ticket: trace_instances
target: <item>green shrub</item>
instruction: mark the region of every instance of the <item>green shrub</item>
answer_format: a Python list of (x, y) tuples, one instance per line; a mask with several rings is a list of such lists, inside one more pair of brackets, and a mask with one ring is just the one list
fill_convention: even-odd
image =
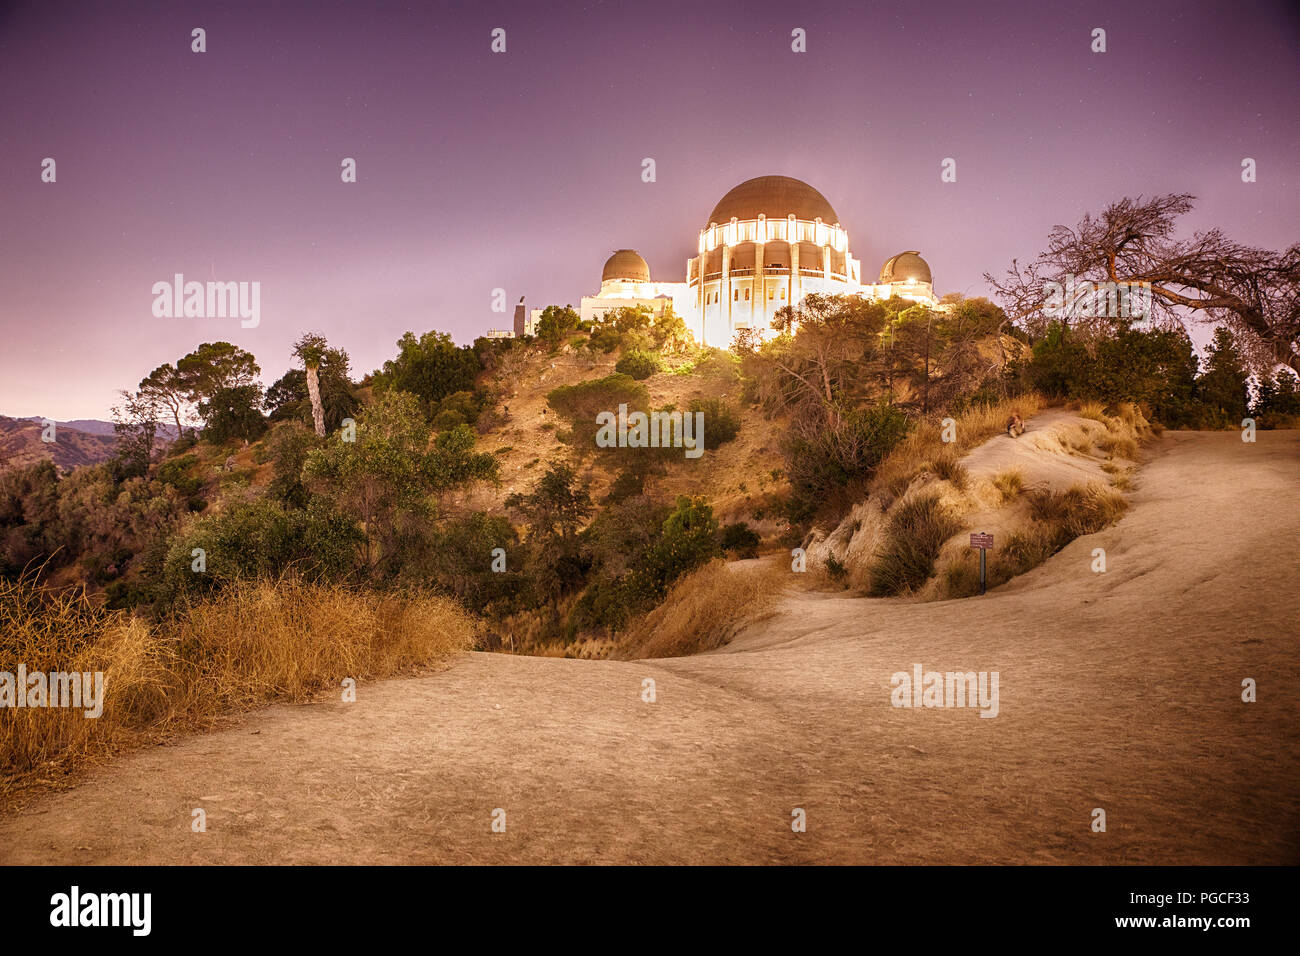
[(169, 458), (158, 465), (156, 473), (157, 480), (176, 489), (182, 496), (189, 497), (196, 495), (202, 486), (202, 481), (192, 476), (191, 471), (200, 463), (196, 454), (188, 453), (176, 458)]
[(603, 378), (555, 388), (547, 396), (548, 405), (560, 415), (574, 424), (592, 424), (593, 428), (597, 414), (603, 411), (616, 411), (620, 403), (639, 407), (644, 405), (647, 397), (647, 390), (628, 375), (619, 372)]
[[(259, 577), (273, 578), (292, 570), (309, 581), (337, 578), (352, 568), (363, 537), (356, 525), (344, 516), (317, 506), (307, 510), (287, 509), (271, 500), (236, 503), (218, 514), (202, 518), (172, 539), (163, 562), (163, 574), (167, 588), (173, 592), (216, 590), (236, 580)], [(193, 570), (196, 548), (204, 552), (205, 569), (201, 572)]]
[(737, 435), (741, 426), (739, 415), (734, 407), (721, 398), (695, 398), (689, 404), (688, 409), (689, 413), (704, 412), (704, 447), (708, 450), (713, 450), (734, 439)]
[[(494, 605), (507, 607), (524, 586), (523, 557), (518, 547), (518, 537), (510, 521), (503, 516), (478, 512), (466, 516), (443, 520), (427, 538), (424, 553), (413, 562), (422, 582), (432, 581), (472, 610), (485, 613)], [(493, 553), (499, 547), (505, 554)]]
[(679, 496), (675, 509), (663, 523), (662, 534), (647, 553), (644, 565), (637, 572), (637, 592), (651, 601), (661, 599), (673, 581), (685, 573), (705, 563), (719, 554), (718, 525), (711, 508), (703, 499)]
[(622, 471), (611, 484), (608, 494), (604, 500), (605, 504), (615, 504), (643, 493), (645, 477), (643, 473), (632, 471)]
[(615, 372), (628, 375), (635, 380), (640, 381), (647, 379), (661, 370), (661, 361), (655, 353), (639, 350), (631, 350), (622, 356), (615, 365)]
[(826, 563), (826, 571), (833, 581), (838, 583), (842, 583), (846, 581), (848, 574), (848, 570), (846, 565), (832, 554), (827, 556)]
[(734, 553), (736, 557), (744, 559), (758, 557), (758, 547), (761, 541), (761, 536), (746, 523), (738, 522), (726, 525), (722, 529), (720, 541), (720, 548), (725, 552)]

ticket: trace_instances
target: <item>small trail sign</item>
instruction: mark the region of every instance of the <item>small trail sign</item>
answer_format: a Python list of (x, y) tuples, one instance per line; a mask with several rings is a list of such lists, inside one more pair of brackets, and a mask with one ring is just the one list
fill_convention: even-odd
[(970, 548), (979, 550), (980, 595), (984, 595), (986, 591), (986, 557), (987, 551), (993, 548), (994, 537), (991, 533), (970, 533)]

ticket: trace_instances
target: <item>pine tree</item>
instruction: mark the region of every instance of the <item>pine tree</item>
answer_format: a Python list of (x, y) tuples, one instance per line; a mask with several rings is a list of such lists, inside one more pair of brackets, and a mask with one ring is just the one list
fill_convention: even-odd
[(1247, 376), (1242, 358), (1231, 332), (1222, 326), (1215, 330), (1213, 341), (1207, 350), (1206, 371), (1197, 382), (1197, 391), (1209, 424), (1221, 427), (1237, 427), (1246, 415), (1248, 401)]

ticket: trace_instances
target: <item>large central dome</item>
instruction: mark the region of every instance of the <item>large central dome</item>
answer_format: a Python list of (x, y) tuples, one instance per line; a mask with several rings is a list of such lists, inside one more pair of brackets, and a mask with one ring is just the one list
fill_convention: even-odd
[(715, 206), (707, 221), (721, 225), (735, 218), (739, 220), (754, 220), (761, 214), (770, 219), (785, 219), (792, 213), (800, 220), (814, 220), (819, 218), (825, 223), (833, 225), (839, 222), (839, 217), (824, 196), (812, 186), (794, 178), (782, 176), (764, 176), (748, 180), (731, 189)]

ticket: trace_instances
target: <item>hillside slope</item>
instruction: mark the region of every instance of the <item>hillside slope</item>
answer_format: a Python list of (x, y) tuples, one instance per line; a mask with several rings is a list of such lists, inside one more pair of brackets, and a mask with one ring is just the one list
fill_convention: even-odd
[[(681, 375), (665, 370), (643, 381), (651, 407), (685, 409), (693, 398), (721, 398), (734, 410), (742, 425), (736, 439), (693, 459), (667, 457), (663, 473), (649, 478), (651, 492), (668, 500), (680, 494), (706, 495), (721, 521), (749, 520), (766, 535), (786, 528), (785, 522), (761, 516), (768, 496), (789, 490), (779, 472), (784, 462), (779, 449), (784, 422), (770, 419), (740, 399), (740, 382), (725, 363)], [(556, 354), (533, 353), (506, 379), (493, 383), (502, 393), (497, 407), (506, 420), (480, 437), (477, 449), (496, 453), (500, 466), (500, 486), (481, 485), (459, 496), (455, 504), (457, 511), (501, 511), (509, 494), (529, 491), (541, 476), (548, 462), (571, 457), (573, 450), (556, 436), (569, 427), (550, 407), (546, 397), (555, 388), (599, 379), (614, 374), (615, 356), (590, 357), (588, 353), (568, 349)], [(621, 455), (587, 456), (579, 472), (597, 501), (608, 492), (610, 483), (625, 462)]]
[(43, 430), (39, 420), (17, 419), (0, 416), (0, 469), (8, 467), (24, 467), (46, 459), (65, 470), (79, 466), (101, 463), (111, 458), (116, 448), (116, 439), (111, 435), (93, 434), (66, 425), (56, 424), (53, 442), (42, 442)]
[[(1170, 433), (1154, 446), (1128, 516), (1104, 532), (1076, 540), (1037, 569), (981, 599), (919, 603), (800, 594), (721, 652), (665, 661), (612, 662), (472, 654), (441, 675), (360, 686), (357, 702), (273, 707), (238, 727), (133, 754), (68, 791), (0, 821), (0, 863), (442, 863), (641, 862), (645, 863), (1300, 863), (1300, 755), (1296, 747), (1300, 557), (1283, 544), (1300, 537), (1300, 432), (1263, 432), (1252, 446), (1233, 433)], [(890, 676), (918, 662), (928, 669), (1000, 672), (1000, 714), (991, 720), (969, 709), (899, 710), (890, 705)], [(1111, 558), (1105, 575), (1091, 572), (1091, 550), (1100, 545)], [(191, 809), (207, 811), (208, 833), (191, 833)], [(1258, 681), (1258, 703), (1241, 702), (1241, 681)], [(807, 833), (791, 832), (792, 809), (807, 810)], [(507, 832), (490, 830), (495, 808), (507, 810)], [(1097, 807), (1107, 811), (1106, 833), (1089, 829)], [(656, 681), (656, 702), (642, 702), (643, 679)]]

